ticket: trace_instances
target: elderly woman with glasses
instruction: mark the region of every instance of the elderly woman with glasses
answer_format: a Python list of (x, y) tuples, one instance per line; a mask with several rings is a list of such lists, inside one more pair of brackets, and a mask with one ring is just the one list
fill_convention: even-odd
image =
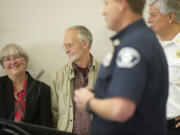
[(8, 75), (0, 77), (0, 119), (4, 119), (13, 120), (17, 122), (24, 122), (51, 127), (52, 125), (52, 119), (50, 99), (50, 87), (45, 84), (44, 83), (34, 79), (32, 77), (26, 70), (27, 65), (29, 60), (29, 58), (26, 52), (19, 45), (13, 44), (8, 44), (1, 50), (0, 55), (0, 63), (5, 70), (7, 74)]

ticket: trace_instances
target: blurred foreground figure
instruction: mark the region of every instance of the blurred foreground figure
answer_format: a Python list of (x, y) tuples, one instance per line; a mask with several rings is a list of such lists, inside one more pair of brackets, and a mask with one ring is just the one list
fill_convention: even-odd
[(74, 98), (78, 107), (84, 110), (85, 106), (93, 115), (93, 119), (91, 129), (93, 135), (166, 135), (166, 121), (165, 116), (166, 104), (168, 93), (168, 70), (165, 55), (153, 31), (147, 27), (142, 17), (143, 7), (144, 9), (145, 0), (105, 0), (105, 7), (103, 11), (108, 27), (118, 33), (111, 38), (114, 48), (114, 52), (107, 55), (101, 65), (94, 90), (96, 94), (94, 94), (87, 88), (82, 88), (75, 92), (75, 96)]

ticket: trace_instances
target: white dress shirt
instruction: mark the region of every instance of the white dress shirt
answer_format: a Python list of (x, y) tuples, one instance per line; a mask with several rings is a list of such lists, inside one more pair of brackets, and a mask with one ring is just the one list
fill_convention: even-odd
[(169, 71), (169, 94), (167, 104), (167, 118), (169, 119), (177, 117), (175, 116), (180, 116), (180, 31), (173, 40), (169, 41), (160, 41), (165, 52), (167, 58)]

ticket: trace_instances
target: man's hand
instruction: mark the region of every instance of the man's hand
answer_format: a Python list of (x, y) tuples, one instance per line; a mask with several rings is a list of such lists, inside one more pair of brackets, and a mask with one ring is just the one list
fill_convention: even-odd
[(94, 94), (93, 93), (90, 89), (86, 88), (81, 88), (77, 90), (75, 90), (74, 99), (75, 102), (77, 107), (81, 109), (81, 110), (85, 110), (87, 102), (92, 98), (94, 98)]
[(180, 127), (180, 116), (177, 116), (175, 119), (175, 121), (179, 121), (176, 125), (176, 128), (179, 128)]

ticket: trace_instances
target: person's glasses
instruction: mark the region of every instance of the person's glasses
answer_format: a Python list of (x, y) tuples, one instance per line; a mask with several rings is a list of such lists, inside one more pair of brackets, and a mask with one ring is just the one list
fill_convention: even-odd
[(64, 49), (68, 49), (68, 48), (72, 49), (74, 45), (73, 43), (67, 43), (69, 44), (65, 44), (63, 47)]
[(62, 48), (65, 49), (72, 49), (78, 41), (77, 41), (73, 43), (68, 43), (64, 44)]
[(17, 60), (23, 57), (24, 56), (18, 55), (15, 55), (11, 56), (7, 56), (3, 58), (3, 62), (9, 62), (15, 60)]

